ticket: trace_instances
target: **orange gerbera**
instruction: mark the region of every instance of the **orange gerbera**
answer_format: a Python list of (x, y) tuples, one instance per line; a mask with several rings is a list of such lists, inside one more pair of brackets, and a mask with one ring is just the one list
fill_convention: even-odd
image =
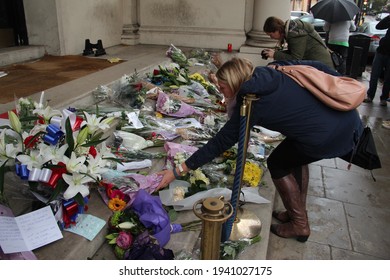
[(108, 206), (111, 210), (116, 211), (120, 211), (124, 209), (126, 205), (126, 202), (124, 200), (115, 197), (115, 198), (110, 199), (108, 203)]

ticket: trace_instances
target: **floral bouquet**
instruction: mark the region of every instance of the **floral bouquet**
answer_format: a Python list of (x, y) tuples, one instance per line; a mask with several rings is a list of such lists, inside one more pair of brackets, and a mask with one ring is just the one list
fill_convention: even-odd
[(243, 183), (248, 185), (252, 187), (254, 187), (258, 186), (261, 180), (264, 173), (262, 168), (255, 162), (247, 160), (245, 164), (243, 178)]
[(147, 89), (143, 85), (141, 78), (139, 77), (139, 73), (135, 70), (134, 74), (130, 76), (126, 75), (122, 76), (121, 82), (120, 89), (114, 92), (113, 99), (114, 102), (124, 107), (127, 107), (140, 109), (145, 102)]
[(168, 88), (169, 87), (176, 88), (182, 85), (187, 85), (191, 83), (191, 81), (188, 76), (186, 69), (182, 68), (176, 63), (172, 63), (165, 66), (158, 65), (158, 69), (154, 69), (153, 72), (147, 75), (151, 83), (159, 86), (161, 85)]
[(172, 98), (168, 95), (162, 91), (159, 91), (158, 97), (156, 105), (156, 110), (162, 114), (174, 117), (187, 117), (195, 114), (198, 115), (203, 116), (204, 114), (190, 105), (189, 105), (182, 101)]
[(165, 209), (159, 197), (151, 195), (143, 189), (138, 191), (134, 199), (132, 206), (123, 210), (114, 211), (108, 222), (109, 227), (109, 231), (106, 237), (108, 244), (113, 245), (115, 254), (118, 259), (144, 260), (149, 259), (173, 259), (174, 255), (171, 250), (163, 248), (169, 241), (172, 234), (187, 231), (200, 231), (202, 222), (200, 219), (180, 224), (171, 222), (176, 219), (170, 210), (169, 214)]
[(166, 142), (164, 146), (165, 151), (166, 149), (167, 155), (167, 164), (166, 162), (167, 169), (171, 169), (176, 165), (181, 163), (184, 161), (198, 149), (197, 147), (190, 146), (177, 143), (173, 142)]
[(49, 204), (54, 201), (59, 202), (64, 214), (62, 221), (66, 227), (75, 221), (83, 206), (88, 201), (89, 189), (89, 184), (93, 182), (99, 182), (102, 173), (106, 172), (112, 161), (117, 160), (105, 144), (104, 131), (109, 128), (113, 118), (104, 118), (84, 112), (84, 118), (76, 115), (74, 111), (66, 109), (62, 111), (54, 110), (48, 106), (43, 106), (42, 102), (43, 96), (41, 96), (41, 103), (30, 102), (28, 105), (25, 99), (17, 104), (17, 108), (22, 108), (16, 112), (8, 111), (10, 126), (3, 127), (0, 136), (0, 152), (1, 156), (0, 179), (0, 193), (3, 193), (6, 166), (13, 166), (16, 174), (21, 180), (27, 182), (31, 191), (45, 203)]
[(127, 173), (114, 170), (110, 170), (105, 173), (98, 189), (100, 194), (105, 202), (111, 210), (115, 211), (119, 211), (131, 207), (134, 200), (137, 194), (141, 190), (145, 191), (148, 193), (153, 193), (157, 188), (163, 176), (157, 174), (145, 175), (133, 173)]
[(109, 233), (106, 237), (109, 244), (114, 245), (114, 253), (120, 259), (174, 259), (173, 251), (163, 248), (169, 240), (172, 228), (169, 217), (157, 196), (152, 196), (144, 190), (138, 190), (131, 208), (121, 211), (115, 211), (109, 221)]
[(179, 64), (180, 66), (184, 68), (189, 66), (188, 60), (186, 56), (182, 51), (182, 50), (176, 47), (175, 47), (172, 43), (166, 52), (167, 57), (171, 58), (174, 62)]

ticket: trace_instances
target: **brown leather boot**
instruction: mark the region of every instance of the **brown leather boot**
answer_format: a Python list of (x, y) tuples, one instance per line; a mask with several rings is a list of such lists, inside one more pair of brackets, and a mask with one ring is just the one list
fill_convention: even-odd
[(279, 179), (274, 179), (273, 181), (282, 199), (284, 205), (290, 218), (289, 222), (282, 224), (275, 224), (271, 225), (271, 232), (281, 237), (286, 238), (290, 238), (295, 237), (298, 241), (303, 242), (307, 241), (310, 234), (310, 230), (309, 226), (306, 212), (303, 204), (301, 200), (299, 187), (293, 175), (290, 174), (286, 176)]
[[(308, 165), (303, 165), (302, 167), (297, 169), (298, 170), (294, 170), (293, 174), (299, 186), (300, 191), (301, 201), (305, 208), (306, 210), (306, 201), (308, 188), (309, 178), (309, 172)], [(283, 223), (286, 223), (290, 221), (290, 217), (288, 215), (287, 211), (276, 211), (276, 210), (272, 212), (272, 216), (278, 220)]]

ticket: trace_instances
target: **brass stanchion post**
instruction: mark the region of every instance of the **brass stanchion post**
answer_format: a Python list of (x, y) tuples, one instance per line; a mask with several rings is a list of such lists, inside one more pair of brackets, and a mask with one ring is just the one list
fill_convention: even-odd
[(201, 260), (218, 260), (220, 255), (220, 251), (221, 235), (222, 225), (233, 213), (233, 209), (230, 203), (223, 201), (223, 197), (218, 198), (207, 198), (196, 202), (193, 207), (193, 210), (196, 216), (202, 220), (201, 247)]

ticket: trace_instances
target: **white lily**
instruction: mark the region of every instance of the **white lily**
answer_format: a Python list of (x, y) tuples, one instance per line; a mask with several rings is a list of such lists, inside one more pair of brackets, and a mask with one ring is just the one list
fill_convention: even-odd
[(48, 145), (41, 143), (39, 146), (40, 149), (40, 153), (45, 156), (48, 160), (51, 160), (53, 164), (58, 164), (61, 160), (62, 162), (65, 153), (68, 147), (68, 144), (65, 144), (59, 147), (58, 146)]
[(101, 142), (101, 147), (99, 153), (101, 157), (101, 158), (105, 159), (103, 158), (116, 158), (116, 157), (106, 145), (104, 141), (102, 144)]
[(89, 193), (89, 188), (86, 184), (89, 182), (93, 181), (93, 179), (89, 177), (82, 174), (74, 173), (71, 175), (67, 174), (63, 174), (62, 177), (67, 184), (68, 184), (68, 188), (67, 189), (64, 193), (63, 195), (66, 200), (70, 199), (77, 195), (77, 193), (79, 193), (84, 197), (86, 197)]
[(5, 142), (5, 138), (7, 133), (7, 129), (3, 129), (0, 134), (0, 159), (1, 165), (7, 160), (12, 158), (13, 159), (15, 158), (18, 153), (22, 152), (22, 144), (18, 142), (14, 144), (15, 143), (7, 143)]
[(65, 163), (67, 171), (70, 173), (86, 173), (87, 169), (88, 168), (84, 165), (86, 158), (85, 156), (76, 157), (78, 156), (73, 152), (72, 151), (71, 158), (66, 157), (68, 156), (63, 156), (63, 157), (62, 161)]
[[(46, 132), (47, 124), (37, 124), (29, 131), (29, 135), (35, 135), (40, 132)], [(23, 134), (24, 136), (24, 133)]]
[(22, 130), (21, 129), (21, 123), (17, 115), (12, 111), (8, 111), (8, 116), (10, 123), (11, 126), (16, 132), (21, 134)]
[(84, 112), (86, 118), (87, 119), (82, 122), (81, 126), (86, 125), (87, 125), (90, 133), (91, 135), (99, 129), (104, 130), (110, 127), (109, 126), (107, 123), (102, 122), (103, 117), (98, 117), (94, 114), (89, 114), (88, 112)]
[(43, 164), (47, 162), (46, 157), (42, 156), (42, 155), (39, 150), (32, 150), (30, 153), (30, 155), (25, 155), (23, 154), (16, 157), (20, 162), (23, 165), (27, 165), (27, 169), (30, 170), (31, 170), (34, 168), (41, 168)]
[(38, 108), (34, 110), (33, 109), (33, 113), (38, 115), (44, 118), (45, 120), (45, 122), (47, 122), (54, 116), (62, 116), (61, 111), (52, 109), (50, 106), (48, 106), (44, 108), (39, 108), (39, 105)]
[(87, 161), (88, 163), (87, 168), (87, 172), (88, 174), (96, 179), (101, 179), (101, 174), (107, 171), (108, 169), (104, 167), (107, 165), (107, 161), (101, 158), (100, 155), (97, 154), (95, 158), (91, 155), (88, 156), (88, 160)]

